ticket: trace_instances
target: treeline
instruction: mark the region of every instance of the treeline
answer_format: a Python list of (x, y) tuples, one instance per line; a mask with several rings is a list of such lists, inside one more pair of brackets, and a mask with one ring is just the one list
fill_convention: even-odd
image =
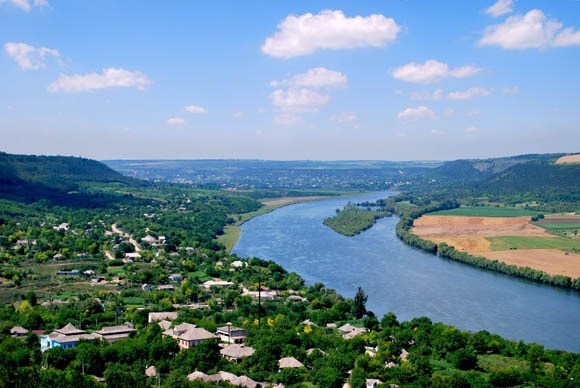
[(423, 214), (441, 210), (447, 210), (459, 207), (459, 203), (455, 201), (451, 201), (433, 202), (427, 205), (421, 206), (414, 206), (402, 205), (395, 200), (405, 198), (401, 196), (395, 198), (389, 198), (385, 205), (393, 210), (400, 218), (396, 226), (396, 236), (408, 245), (425, 251), (431, 253), (436, 254), (438, 249), (437, 244), (431, 241), (423, 239), (412, 233), (413, 221), (418, 218)]
[(445, 243), (440, 243), (438, 250), (439, 256), (460, 262), (469, 264), (482, 269), (493, 271), (546, 284), (555, 286), (580, 290), (580, 278), (573, 279), (567, 276), (559, 275), (550, 275), (542, 271), (527, 267), (522, 267), (511, 265), (495, 260), (491, 260), (484, 257), (470, 255), (468, 253), (455, 250), (454, 247), (450, 246)]
[(401, 195), (396, 197), (392, 197), (387, 200), (387, 206), (391, 207), (397, 215), (401, 217), (396, 227), (396, 236), (408, 245), (420, 249), (429, 253), (437, 254), (442, 257), (471, 265), (483, 269), (501, 273), (542, 283), (549, 285), (580, 290), (580, 278), (574, 279), (570, 277), (561, 275), (550, 275), (542, 271), (526, 267), (521, 267), (504, 263), (500, 261), (488, 259), (484, 257), (471, 255), (465, 252), (455, 250), (455, 248), (444, 243), (438, 245), (431, 241), (423, 239), (411, 232), (413, 225), (413, 221), (424, 214), (436, 211), (456, 208), (460, 205), (455, 201), (434, 202), (427, 205), (410, 207), (399, 202), (403, 199), (410, 199)]

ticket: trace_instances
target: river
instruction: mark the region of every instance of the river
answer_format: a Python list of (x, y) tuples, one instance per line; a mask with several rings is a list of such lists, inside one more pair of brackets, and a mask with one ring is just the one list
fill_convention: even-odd
[(322, 282), (347, 297), (353, 297), (358, 286), (362, 286), (368, 296), (367, 309), (372, 310), (380, 318), (388, 311), (394, 312), (401, 321), (423, 316), (470, 331), (486, 330), (510, 339), (539, 343), (549, 348), (580, 352), (580, 293), (537, 284), (532, 282), (478, 269), (419, 251), (404, 244), (395, 236), (396, 217), (382, 218), (372, 228), (354, 237), (344, 237), (322, 224), (323, 219), (334, 214), (337, 208), (341, 208), (349, 201), (372, 201), (389, 196), (393, 192), (383, 192), (349, 198), (337, 198), (287, 206), (250, 220), (242, 225), (242, 234), (233, 252), (240, 257), (257, 257), (273, 260), (287, 269), (301, 275), (307, 283)]

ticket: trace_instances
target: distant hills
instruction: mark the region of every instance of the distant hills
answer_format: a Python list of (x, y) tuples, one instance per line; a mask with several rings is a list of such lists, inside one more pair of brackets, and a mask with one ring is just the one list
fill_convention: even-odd
[(0, 152), (0, 198), (31, 202), (41, 199), (47, 199), (58, 204), (66, 204), (71, 201), (75, 202), (87, 200), (89, 198), (79, 194), (72, 194), (69, 192), (77, 190), (85, 183), (109, 183), (116, 182), (131, 185), (142, 184), (139, 180), (127, 177), (117, 172), (100, 162), (80, 157), (16, 155)]
[(561, 154), (530, 154), (510, 157), (451, 161), (426, 173), (424, 177), (436, 180), (445, 185), (450, 186), (455, 185), (470, 188), (479, 192), (494, 194), (529, 193), (554, 200), (573, 201), (580, 199), (580, 163), (556, 163), (562, 160), (575, 160), (575, 158)]

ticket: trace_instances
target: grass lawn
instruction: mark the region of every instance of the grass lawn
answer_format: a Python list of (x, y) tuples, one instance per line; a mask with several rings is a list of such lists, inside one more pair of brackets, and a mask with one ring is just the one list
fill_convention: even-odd
[(501, 207), (483, 206), (466, 206), (455, 209), (444, 210), (428, 213), (428, 215), (455, 216), (489, 217), (512, 217), (531, 216), (545, 213), (518, 208)]
[(490, 249), (493, 251), (497, 251), (515, 249), (554, 249), (569, 250), (575, 248), (580, 250), (580, 241), (559, 237), (550, 238), (540, 237), (503, 236), (496, 237), (486, 237), (491, 243)]
[(500, 355), (492, 354), (490, 355), (478, 355), (478, 366), (487, 372), (491, 372), (508, 367), (514, 367), (522, 372), (525, 372), (529, 370), (529, 366), (527, 361), (519, 360), (514, 359), (516, 358), (502, 356)]

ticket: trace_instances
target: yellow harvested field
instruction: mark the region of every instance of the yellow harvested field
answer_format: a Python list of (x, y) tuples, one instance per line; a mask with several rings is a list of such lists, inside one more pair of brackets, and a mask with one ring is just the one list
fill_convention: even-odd
[(522, 267), (528, 267), (543, 271), (551, 275), (561, 275), (568, 276), (572, 278), (580, 278), (580, 255), (553, 249), (528, 249), (526, 250), (492, 251), (472, 251), (470, 253), (476, 256), (482, 256), (491, 259)]
[(576, 164), (580, 163), (580, 154), (577, 154), (573, 155), (569, 155), (561, 157), (556, 161), (556, 164)]
[(442, 243), (444, 242), (450, 246), (453, 246), (456, 250), (463, 251), (489, 251), (491, 243), (486, 238), (482, 237), (461, 237), (457, 238), (451, 237), (425, 237), (429, 240), (438, 244)]
[(435, 238), (450, 238), (467, 237), (471, 238), (476, 237), (517, 236), (523, 236), (552, 238), (556, 236), (547, 233), (543, 228), (529, 224), (530, 217), (476, 217), (454, 216), (423, 216), (414, 221), (414, 226), (411, 231), (417, 235), (428, 239)]

